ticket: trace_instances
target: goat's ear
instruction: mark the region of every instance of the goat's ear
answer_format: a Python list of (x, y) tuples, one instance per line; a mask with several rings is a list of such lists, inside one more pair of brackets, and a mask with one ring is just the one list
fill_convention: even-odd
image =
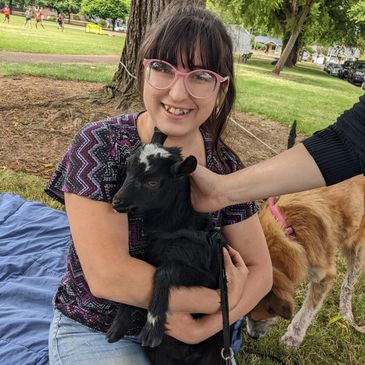
[(162, 146), (165, 141), (167, 137), (167, 135), (163, 133), (156, 127), (155, 126), (154, 131), (151, 141), (151, 144), (158, 144)]
[(194, 156), (190, 155), (182, 161), (178, 162), (171, 166), (171, 173), (176, 176), (181, 176), (189, 174), (195, 171), (197, 164), (197, 160)]

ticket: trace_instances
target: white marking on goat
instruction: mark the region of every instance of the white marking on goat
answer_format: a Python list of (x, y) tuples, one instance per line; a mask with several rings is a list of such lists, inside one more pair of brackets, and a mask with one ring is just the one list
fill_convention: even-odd
[(148, 323), (153, 327), (154, 327), (158, 319), (158, 316), (154, 316), (149, 312), (148, 311), (147, 319)]
[(166, 158), (170, 157), (172, 155), (168, 151), (154, 144), (148, 144), (143, 147), (143, 148), (140, 155), (139, 160), (140, 163), (144, 163), (146, 166), (145, 172), (146, 171), (151, 167), (148, 160), (148, 157), (151, 156)]

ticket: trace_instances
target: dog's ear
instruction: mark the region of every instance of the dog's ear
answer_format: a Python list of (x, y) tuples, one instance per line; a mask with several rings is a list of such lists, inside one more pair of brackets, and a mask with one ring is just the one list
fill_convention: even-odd
[(287, 300), (283, 298), (281, 298), (277, 296), (272, 292), (270, 292), (268, 296), (269, 306), (269, 313), (274, 315), (278, 315), (282, 317), (283, 318), (288, 320), (292, 318), (294, 310), (294, 303)]

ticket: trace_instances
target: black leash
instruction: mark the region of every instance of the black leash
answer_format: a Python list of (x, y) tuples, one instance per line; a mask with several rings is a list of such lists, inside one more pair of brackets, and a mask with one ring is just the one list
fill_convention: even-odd
[(236, 361), (234, 357), (234, 353), (231, 347), (230, 336), (229, 311), (228, 300), (227, 280), (226, 273), (224, 263), (224, 258), (223, 249), (227, 243), (222, 235), (218, 230), (213, 230), (210, 234), (209, 238), (212, 244), (218, 244), (219, 250), (219, 264), (220, 268), (219, 283), (220, 291), (221, 307), (223, 322), (223, 347), (221, 350), (221, 356), (224, 361), (226, 365), (237, 365)]

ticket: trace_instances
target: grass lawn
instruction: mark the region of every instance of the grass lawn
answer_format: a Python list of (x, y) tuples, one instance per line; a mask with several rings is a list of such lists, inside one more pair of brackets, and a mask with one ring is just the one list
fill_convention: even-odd
[(285, 69), (278, 78), (270, 73), (273, 67), (267, 59), (254, 57), (248, 64), (236, 64), (236, 75), (238, 95), (236, 103), (236, 109), (245, 112), (266, 117), (290, 126), (295, 118), (298, 122), (298, 129), (304, 133), (310, 134), (334, 122), (341, 113), (352, 106), (365, 91), (352, 85), (345, 81), (328, 75), (317, 66), (307, 63), (300, 63), (291, 70)]
[(65, 28), (64, 32), (58, 31), (56, 22), (44, 21), (45, 31), (41, 27), (35, 28), (34, 21), (32, 30), (23, 28), (25, 17), (11, 16), (10, 24), (4, 23), (0, 23), (0, 50), (7, 51), (13, 51), (37, 53), (72, 54), (91, 54), (95, 55), (114, 54), (120, 54), (124, 44), (125, 36), (112, 36), (105, 34), (101, 34), (86, 33), (83, 27), (76, 26), (65, 23)]
[(106, 84), (110, 82), (118, 67), (117, 64), (96, 64), (85, 63), (81, 64), (75, 63), (64, 63), (60, 64), (54, 63), (43, 63), (39, 64), (31, 63), (16, 63), (0, 62), (0, 75), (6, 76), (23, 75), (28, 75), (66, 80), (86, 81)]

